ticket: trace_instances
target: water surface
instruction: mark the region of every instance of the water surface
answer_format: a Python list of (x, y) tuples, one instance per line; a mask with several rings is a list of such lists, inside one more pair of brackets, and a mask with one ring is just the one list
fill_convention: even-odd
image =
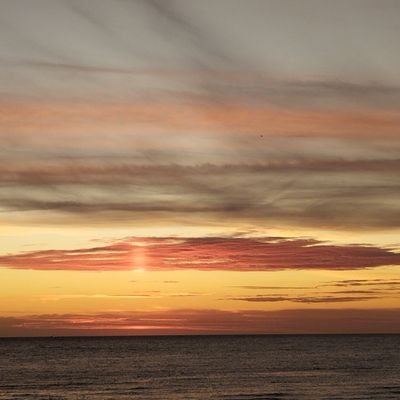
[(0, 339), (0, 400), (116, 400), (139, 399), (186, 400), (193, 399), (254, 400), (371, 399), (400, 399), (400, 335), (284, 335), (278, 336), (126, 337), (4, 339)]

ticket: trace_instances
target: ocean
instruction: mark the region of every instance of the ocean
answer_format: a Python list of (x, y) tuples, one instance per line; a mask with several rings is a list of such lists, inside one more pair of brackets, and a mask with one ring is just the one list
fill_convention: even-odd
[(215, 336), (117, 337), (40, 338), (0, 339), (0, 400), (102, 400), (153, 399), (166, 400), (215, 399), (232, 400), (347, 399), (400, 399), (400, 335), (276, 335), (272, 336)]

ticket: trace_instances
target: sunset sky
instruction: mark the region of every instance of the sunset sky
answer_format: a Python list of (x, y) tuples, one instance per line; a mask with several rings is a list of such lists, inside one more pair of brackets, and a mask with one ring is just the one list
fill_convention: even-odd
[(19, 0), (0, 0), (0, 336), (267, 333), (301, 333), (400, 332), (400, 2), (395, 0)]

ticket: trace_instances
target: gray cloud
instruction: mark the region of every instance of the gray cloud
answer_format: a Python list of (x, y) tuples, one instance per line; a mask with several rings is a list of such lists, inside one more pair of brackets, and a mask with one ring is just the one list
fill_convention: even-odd
[(306, 226), (358, 230), (399, 228), (400, 222), (398, 169), (400, 148), (398, 133), (400, 96), (397, 5), (387, 0), (378, 8), (371, 2), (362, 5), (359, 1), (340, 1), (331, 6), (313, 0), (291, 1), (224, 0), (212, 1), (129, 1), (87, 0), (80, 1), (16, 0), (0, 4), (0, 45), (2, 49), (0, 64), (1, 105), (0, 148), (0, 211), (5, 219), (16, 221), (15, 213), (26, 222), (86, 224), (131, 224), (153, 219), (165, 223), (178, 220), (191, 224), (236, 222)]
[[(0, 45), (3, 50), (0, 65), (0, 79), (3, 95), (29, 97), (96, 98), (100, 95), (107, 99), (143, 96), (146, 92), (171, 95), (175, 93), (205, 96), (215, 101), (261, 101), (284, 105), (349, 107), (372, 106), (378, 108), (398, 109), (400, 81), (397, 74), (400, 64), (397, 45), (398, 22), (396, 18), (399, 6), (390, 0), (381, 0), (382, 6), (377, 8), (374, 3), (338, 1), (333, 8), (314, 0), (291, 1), (225, 0), (207, 0), (200, 3), (194, 0), (132, 0), (124, 1), (94, 0), (66, 1), (36, 0), (35, 5), (27, 0), (3, 1), (0, 10)], [(176, 71), (175, 77), (143, 77), (143, 71), (160, 73), (160, 64), (164, 71)], [(134, 75), (139, 71), (140, 77), (128, 77), (126, 73)], [(180, 74), (182, 70), (190, 71), (190, 75)]]
[(393, 160), (381, 161), (331, 162), (298, 161), (248, 165), (207, 165), (192, 167), (177, 165), (139, 166), (130, 164), (71, 162), (46, 163), (33, 166), (5, 165), (0, 168), (0, 184), (4, 190), (0, 193), (0, 205), (4, 210), (24, 212), (37, 210), (91, 216), (95, 216), (100, 221), (143, 218), (156, 212), (158, 218), (165, 219), (186, 217), (194, 221), (212, 217), (217, 222), (227, 217), (239, 221), (252, 221), (256, 219), (266, 222), (312, 226), (322, 225), (340, 228), (366, 229), (383, 228), (396, 228), (400, 226), (400, 209), (397, 201), (400, 189), (397, 177), (398, 161)]

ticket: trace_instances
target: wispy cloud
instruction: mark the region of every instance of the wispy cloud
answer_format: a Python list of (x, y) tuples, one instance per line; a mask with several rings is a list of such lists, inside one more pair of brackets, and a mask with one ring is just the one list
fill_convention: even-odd
[(301, 289), (309, 289), (309, 287), (305, 286), (269, 286), (251, 285), (238, 285), (234, 286), (230, 286), (233, 288), (245, 289), (254, 290), (277, 290), (288, 289), (292, 290)]
[(355, 302), (371, 300), (378, 298), (374, 296), (361, 296), (357, 295), (351, 296), (339, 296), (335, 295), (329, 296), (287, 296), (273, 295), (269, 296), (261, 295), (247, 297), (246, 296), (240, 297), (235, 297), (223, 299), (224, 300), (230, 300), (250, 302), (258, 302), (262, 303), (277, 302), (282, 302), (303, 303), (307, 304), (324, 303), (340, 303)]
[(34, 135), (39, 129), (51, 139), (51, 132), (55, 135), (80, 135), (86, 137), (95, 132), (99, 134), (122, 133), (128, 134), (139, 130), (149, 133), (161, 132), (165, 134), (210, 132), (230, 137), (234, 134), (256, 137), (261, 134), (266, 136), (309, 137), (321, 136), (329, 138), (375, 138), (378, 132), (380, 140), (395, 140), (397, 136), (395, 127), (399, 122), (400, 117), (397, 112), (380, 110), (323, 110), (305, 107), (292, 109), (275, 107), (268, 104), (254, 104), (230, 102), (219, 104), (210, 103), (207, 99), (187, 98), (187, 96), (143, 101), (135, 100), (128, 102), (108, 101), (87, 101), (73, 102), (67, 101), (43, 102), (1, 100), (2, 127), (7, 128), (1, 136), (6, 136), (5, 133), (22, 136), (28, 134)]
[(396, 278), (379, 278), (375, 279), (354, 279), (340, 280), (327, 283), (319, 286), (320, 287), (337, 287), (341, 288), (366, 287), (366, 288), (371, 287), (375, 289), (381, 289), (385, 290), (392, 289), (400, 289), (400, 279)]
[(74, 299), (84, 299), (88, 300), (95, 299), (107, 299), (111, 300), (113, 299), (117, 300), (124, 299), (158, 299), (174, 297), (197, 297), (207, 295), (207, 293), (201, 292), (164, 292), (156, 290), (154, 291), (145, 291), (132, 293), (110, 294), (101, 293), (91, 294), (55, 294), (39, 296), (41, 300), (49, 300), (54, 301)]
[[(54, 221), (67, 215), (69, 223), (78, 224), (94, 222), (108, 224), (134, 220), (148, 222), (153, 218), (166, 222), (173, 220), (185, 219), (196, 225), (211, 221), (221, 223), (228, 218), (235, 222), (255, 223), (255, 221), (281, 225), (327, 227), (356, 230), (397, 228), (399, 224), (397, 199), (399, 190), (397, 179), (398, 160), (393, 159), (346, 161), (333, 160), (330, 155), (317, 159), (311, 154), (302, 159), (300, 154), (279, 155), (265, 154), (269, 161), (264, 162), (224, 164), (181, 165), (167, 162), (163, 164), (138, 164), (121, 154), (119, 158), (114, 154), (98, 158), (81, 156), (76, 159), (63, 156), (56, 162), (53, 155), (48, 159), (20, 159), (21, 155), (12, 152), (4, 160), (0, 169), (0, 183), (4, 189), (0, 195), (0, 206), (4, 211), (24, 213), (27, 219), (34, 218), (29, 211), (39, 212), (41, 223)], [(243, 153), (254, 158), (261, 157), (263, 150), (259, 154)], [(155, 148), (150, 154), (158, 158)]]

